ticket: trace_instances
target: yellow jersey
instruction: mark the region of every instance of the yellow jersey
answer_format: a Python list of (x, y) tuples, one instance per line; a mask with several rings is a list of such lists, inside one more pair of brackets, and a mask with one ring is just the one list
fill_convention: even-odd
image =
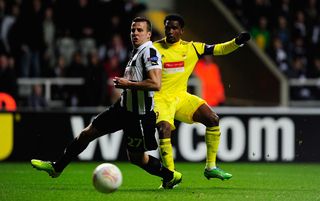
[(235, 42), (235, 39), (232, 40), (225, 43), (213, 45), (208, 45), (204, 43), (198, 42), (189, 42), (181, 40), (173, 44), (167, 43), (165, 38), (160, 40), (153, 43), (154, 47), (159, 51), (161, 56), (163, 68), (162, 69), (162, 79), (161, 90), (155, 93), (155, 96), (162, 95), (173, 95), (178, 93), (187, 91), (188, 78), (189, 78), (198, 60), (201, 55), (222, 55), (227, 54), (235, 50), (239, 47)]

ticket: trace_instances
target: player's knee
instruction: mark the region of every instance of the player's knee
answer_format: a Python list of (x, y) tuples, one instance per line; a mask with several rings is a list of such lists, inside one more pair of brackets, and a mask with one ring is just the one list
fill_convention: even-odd
[(219, 117), (216, 113), (212, 112), (213, 113), (209, 116), (208, 121), (208, 125), (206, 125), (207, 127), (218, 126), (219, 124)]
[(144, 153), (132, 153), (128, 152), (128, 158), (131, 163), (138, 166), (142, 166), (148, 163), (147, 159), (146, 158)]
[(215, 113), (213, 113), (212, 117), (213, 115), (213, 122), (216, 122), (214, 123), (219, 124), (219, 116)]
[(95, 139), (97, 135), (97, 131), (90, 123), (90, 125), (82, 130), (78, 137), (78, 140), (82, 142), (86, 142), (88, 143)]
[(157, 128), (159, 133), (159, 138), (163, 139), (164, 138), (170, 138), (171, 136), (171, 125), (168, 123), (163, 121), (157, 124)]

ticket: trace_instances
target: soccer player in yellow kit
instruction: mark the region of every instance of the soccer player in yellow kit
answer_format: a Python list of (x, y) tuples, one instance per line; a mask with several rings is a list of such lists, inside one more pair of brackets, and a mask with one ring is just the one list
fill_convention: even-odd
[(226, 55), (236, 50), (250, 39), (249, 33), (245, 32), (240, 33), (237, 37), (224, 43), (210, 45), (199, 42), (188, 42), (181, 39), (183, 33), (184, 21), (180, 15), (173, 14), (166, 16), (164, 21), (165, 29), (165, 38), (158, 41), (154, 42), (154, 46), (158, 49), (162, 57), (162, 86), (161, 90), (155, 93), (155, 111), (157, 114), (157, 128), (159, 133), (160, 143), (160, 154), (163, 164), (172, 171), (175, 171), (172, 149), (171, 138), (171, 131), (175, 129), (174, 123), (174, 119), (187, 123), (199, 122), (206, 126), (205, 140), (207, 149), (206, 162), (206, 166), (204, 171), (204, 175), (207, 179), (214, 178), (218, 178), (222, 180), (229, 179), (233, 176), (217, 167), (216, 162), (216, 157), (220, 140), (219, 118), (215, 112), (207, 105), (206, 101), (198, 97), (187, 92), (187, 82), (200, 56), (205, 55)]

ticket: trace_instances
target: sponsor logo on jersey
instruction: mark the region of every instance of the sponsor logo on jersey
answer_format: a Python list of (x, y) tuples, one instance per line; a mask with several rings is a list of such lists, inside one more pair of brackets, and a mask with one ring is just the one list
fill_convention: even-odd
[(165, 62), (164, 65), (164, 71), (168, 73), (184, 72), (184, 61), (178, 61), (176, 62)]
[(158, 57), (156, 56), (151, 57), (147, 58), (148, 61), (151, 61), (151, 64), (154, 65), (158, 65)]
[(153, 62), (154, 62), (158, 61), (158, 57), (156, 56), (152, 56), (154, 57), (150, 57), (146, 60)]

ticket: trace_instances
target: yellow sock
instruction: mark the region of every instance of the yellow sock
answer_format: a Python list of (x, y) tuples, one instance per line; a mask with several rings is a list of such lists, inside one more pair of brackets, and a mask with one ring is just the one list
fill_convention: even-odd
[(216, 159), (218, 148), (220, 141), (220, 130), (219, 126), (216, 126), (212, 127), (207, 127), (206, 130), (205, 138), (207, 150), (206, 164), (206, 168), (209, 169), (216, 167)]
[(164, 139), (160, 139), (160, 154), (162, 161), (163, 165), (167, 168), (172, 171), (174, 171), (174, 164), (172, 148), (171, 140), (170, 138), (166, 138)]

